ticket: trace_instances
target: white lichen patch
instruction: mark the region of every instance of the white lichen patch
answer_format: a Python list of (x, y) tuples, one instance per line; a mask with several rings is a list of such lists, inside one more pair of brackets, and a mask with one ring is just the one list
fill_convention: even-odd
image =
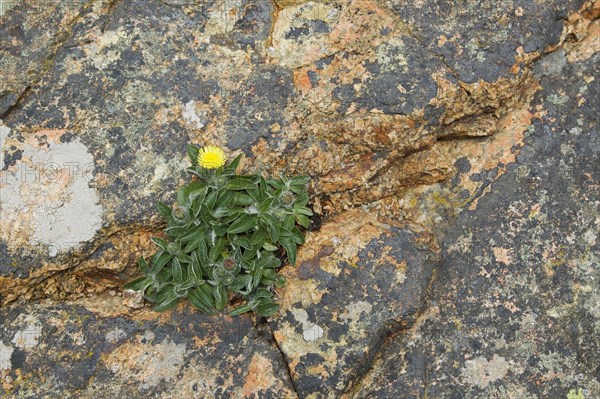
[(11, 9), (20, 3), (20, 0), (1, 0), (0, 3), (0, 17), (2, 17)]
[(292, 5), (281, 10), (274, 26), (272, 46), (269, 50), (269, 54), (277, 64), (294, 68), (309, 64), (314, 61), (334, 53), (336, 49), (330, 33), (337, 26), (340, 19), (340, 12), (336, 5), (310, 1), (299, 5)]
[(319, 326), (315, 324), (308, 328), (304, 330), (303, 331), (303, 339), (308, 342), (314, 342), (322, 338), (324, 333), (324, 330)]
[[(46, 246), (50, 256), (54, 256), (61, 251), (66, 251), (92, 239), (101, 226), (102, 209), (95, 189), (90, 186), (93, 178), (94, 159), (82, 143), (74, 141), (68, 143), (52, 142), (46, 147), (36, 147), (29, 144), (24, 145), (21, 159), (2, 173), (0, 184), (0, 224), (2, 228), (1, 238), (13, 245)], [(3, 136), (7, 134), (4, 128)]]
[(14, 349), (13, 347), (9, 345), (5, 345), (1, 340), (0, 342), (0, 372), (7, 370), (11, 370), (12, 366), (11, 358), (13, 353)]
[(201, 37), (209, 39), (213, 35), (222, 34), (226, 34), (230, 32), (234, 29), (236, 23), (240, 17), (242, 10), (242, 0), (225, 0), (217, 3), (213, 6), (208, 8), (207, 13), (207, 17), (208, 19), (204, 28), (205, 34)]
[(206, 119), (206, 115), (203, 115), (203, 118), (200, 117), (196, 111), (195, 106), (195, 101), (190, 101), (186, 103), (182, 112), (182, 117), (192, 128), (201, 129), (205, 126), (207, 121)]
[(291, 310), (293, 314), (296, 321), (302, 324), (303, 329), (307, 328), (311, 325), (308, 321), (308, 315), (306, 311), (307, 310), (294, 308)]
[(26, 327), (16, 332), (11, 342), (17, 347), (21, 349), (28, 349), (36, 347), (39, 343), (42, 332), (42, 327), (40, 323), (37, 319), (32, 316), (26, 316), (23, 321), (23, 325), (24, 323)]
[(302, 335), (303, 339), (307, 342), (314, 342), (323, 337), (324, 331), (321, 327), (316, 324), (312, 323), (308, 321), (308, 316), (307, 312), (303, 309), (291, 309), (297, 322), (301, 323), (302, 327)]
[(112, 63), (120, 59), (120, 51), (111, 49), (119, 40), (125, 36), (123, 27), (116, 30), (109, 30), (102, 34), (97, 36), (95, 40), (83, 47), (86, 58), (91, 60), (97, 69), (102, 70), (108, 67)]
[(352, 323), (358, 323), (361, 319), (361, 314), (369, 315), (372, 310), (372, 305), (365, 301), (357, 301), (346, 306), (347, 313), (340, 316), (340, 319), (346, 322), (350, 321)]
[(481, 388), (487, 387), (492, 382), (504, 378), (508, 373), (510, 366), (506, 359), (495, 354), (492, 359), (488, 361), (485, 357), (479, 357), (465, 362), (465, 366), (462, 371), (462, 375), (466, 383), (479, 386)]
[(121, 328), (117, 326), (108, 332), (105, 337), (106, 341), (112, 344), (116, 343), (127, 336), (127, 333)]
[(150, 195), (159, 191), (165, 180), (172, 179), (172, 177), (189, 166), (189, 162), (187, 158), (173, 158), (167, 161), (165, 158), (148, 150), (139, 150), (133, 167), (138, 173), (139, 179), (144, 182), (143, 188), (139, 195), (145, 196)]
[(141, 344), (130, 343), (122, 345), (106, 357), (105, 363), (110, 370), (117, 375), (127, 375), (137, 379), (142, 389), (148, 389), (157, 386), (161, 381), (172, 382), (176, 380), (181, 368), (184, 364), (184, 358), (186, 354), (186, 344), (177, 344), (169, 340), (165, 340), (160, 343), (153, 345), (140, 343)]
[[(376, 57), (377, 62), (386, 68), (406, 69), (408, 66), (408, 62), (407, 55), (400, 50), (404, 48), (404, 44), (400, 38), (393, 38), (377, 48)], [(402, 92), (406, 92), (406, 89), (398, 89)]]

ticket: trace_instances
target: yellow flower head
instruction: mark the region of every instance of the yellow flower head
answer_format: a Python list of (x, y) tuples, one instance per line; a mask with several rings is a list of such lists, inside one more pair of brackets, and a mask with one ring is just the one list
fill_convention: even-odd
[(226, 156), (221, 148), (214, 146), (209, 145), (200, 149), (197, 161), (200, 166), (207, 169), (215, 169), (220, 167), (224, 165), (226, 160)]

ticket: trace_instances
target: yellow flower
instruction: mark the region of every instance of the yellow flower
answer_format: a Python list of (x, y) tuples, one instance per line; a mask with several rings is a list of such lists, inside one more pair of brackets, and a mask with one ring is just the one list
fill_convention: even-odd
[(200, 149), (197, 161), (200, 166), (207, 169), (215, 169), (224, 165), (225, 163), (226, 157), (222, 149), (218, 147), (209, 145)]

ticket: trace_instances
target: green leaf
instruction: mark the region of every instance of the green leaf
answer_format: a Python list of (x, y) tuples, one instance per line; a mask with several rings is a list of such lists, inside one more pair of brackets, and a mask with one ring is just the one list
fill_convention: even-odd
[(201, 241), (196, 251), (199, 263), (202, 265), (208, 265), (209, 261), (208, 253), (208, 249), (207, 245), (205, 241)]
[(177, 296), (174, 292), (171, 292), (164, 300), (160, 301), (160, 303), (154, 307), (154, 310), (160, 312), (165, 311), (172, 308), (178, 304), (181, 298)]
[(291, 184), (296, 185), (305, 185), (309, 183), (311, 178), (309, 177), (311, 176), (296, 176), (291, 178)]
[(157, 206), (158, 208), (159, 213), (164, 219), (168, 221), (172, 220), (172, 209), (168, 206), (165, 204), (161, 202), (159, 202)]
[(221, 194), (219, 195), (217, 199), (216, 204), (220, 208), (226, 208), (232, 201), (235, 195), (235, 192), (227, 190), (223, 190)]
[(268, 232), (272, 242), (276, 243), (279, 239), (280, 230), (279, 227), (277, 220), (272, 215), (268, 214), (264, 214), (260, 216), (265, 223), (267, 228)]
[(211, 209), (205, 204), (201, 205), (200, 213), (201, 219), (205, 224), (210, 225), (213, 223), (214, 219), (212, 215)]
[(176, 238), (187, 232), (187, 230), (185, 227), (177, 226), (172, 226), (165, 229), (166, 233), (171, 237), (175, 239)]
[(249, 236), (239, 237), (241, 236), (236, 236), (236, 237), (234, 240), (234, 241), (237, 245), (246, 249), (251, 249), (254, 247), (253, 246), (249, 238), (246, 238)]
[(177, 287), (180, 291), (185, 292), (185, 295), (183, 296), (187, 296), (187, 294), (188, 290), (198, 285), (198, 283), (190, 280), (191, 281), (186, 281), (181, 284)]
[(292, 265), (295, 265), (296, 259), (296, 243), (292, 237), (281, 237), (279, 242), (280, 242), (285, 249), (289, 260)]
[(261, 201), (261, 197), (260, 190), (257, 188), (249, 190), (246, 191), (254, 200), (256, 203), (260, 203)]
[(276, 189), (281, 189), (284, 187), (284, 183), (282, 180), (276, 179), (267, 179), (267, 183)]
[(235, 277), (233, 283), (228, 286), (228, 289), (235, 292), (240, 292), (243, 288), (247, 286), (248, 282), (248, 278), (249, 279), (251, 280), (251, 276), (247, 274), (243, 274)]
[(174, 256), (167, 252), (162, 252), (154, 262), (151, 271), (151, 273), (155, 275), (159, 273), (163, 268), (173, 257)]
[(215, 302), (215, 308), (220, 311), (223, 310), (228, 302), (228, 295), (227, 291), (225, 287), (221, 285), (219, 285), (214, 292)]
[(232, 204), (240, 206), (247, 206), (252, 204), (256, 201), (249, 195), (245, 193), (241, 192), (236, 192), (233, 198), (232, 203)]
[(224, 224), (218, 224), (220, 225), (215, 225), (213, 226), (213, 230), (216, 235), (217, 236), (221, 237), (227, 234), (228, 225)]
[(201, 202), (207, 192), (208, 188), (206, 182), (201, 180), (197, 180), (191, 182), (183, 187), (185, 195), (188, 199), (189, 203), (190, 203), (199, 198)]
[(255, 305), (246, 304), (241, 306), (240, 306), (233, 309), (230, 313), (231, 316), (235, 316), (240, 315), (246, 312), (253, 310), (254, 306)]
[(269, 255), (264, 255), (259, 258), (256, 263), (256, 267), (262, 269), (273, 269), (279, 267), (281, 263), (281, 261), (276, 257), (272, 254), (267, 254)]
[(158, 246), (165, 251), (167, 251), (168, 243), (168, 242), (160, 238), (156, 237), (152, 237), (151, 240)]
[(238, 166), (242, 157), (242, 154), (240, 154), (233, 160), (229, 163), (225, 169), (226, 172), (230, 172), (234, 173)]
[(307, 189), (306, 185), (302, 185), (292, 184), (290, 187), (290, 189), (293, 193), (298, 194), (303, 194), (307, 193)]
[(198, 296), (196, 292), (197, 291), (190, 290), (188, 293), (187, 298), (193, 306), (205, 314), (209, 314), (209, 315), (214, 313), (214, 311), (201, 300)]
[(195, 218), (199, 215), (201, 208), (203, 202), (206, 197), (208, 191), (208, 187), (203, 187), (198, 189), (191, 191), (188, 196), (189, 196), (192, 206), (192, 210)]
[(139, 291), (145, 288), (152, 283), (152, 280), (149, 280), (147, 277), (143, 276), (131, 281), (124, 285), (124, 289), (134, 290), (135, 291)]
[(263, 276), (264, 277), (268, 279), (273, 280), (276, 278), (276, 273), (274, 269), (270, 268), (265, 268), (267, 269), (264, 269), (262, 274)]
[(300, 207), (304, 207), (308, 204), (309, 198), (308, 193), (306, 192), (300, 192), (302, 193), (298, 193), (296, 197), (295, 208), (296, 206)]
[(183, 277), (183, 272), (180, 261), (176, 258), (174, 258), (172, 264), (173, 278), (175, 283), (178, 284), (182, 284), (184, 280)]
[(237, 177), (230, 180), (227, 185), (227, 189), (232, 190), (242, 190), (253, 189), (257, 186), (256, 182), (252, 179), (248, 177)]
[(257, 252), (260, 247), (256, 248), (256, 247), (245, 251), (243, 255), (243, 259), (247, 262), (249, 262), (257, 256)]
[(278, 247), (271, 244), (267, 242), (265, 242), (264, 244), (263, 242), (262, 248), (268, 251), (275, 251), (279, 248)]
[(220, 205), (219, 205), (211, 212), (213, 217), (216, 219), (220, 219), (229, 214), (229, 209)]
[(267, 317), (271, 316), (276, 313), (279, 309), (279, 305), (274, 300), (267, 298), (261, 298), (258, 304), (255, 309), (260, 316)]
[(197, 256), (197, 252), (192, 252), (191, 259), (192, 257), (192, 263), (188, 265), (188, 274), (189, 278), (197, 282), (198, 282), (202, 281), (203, 277), (202, 269), (201, 268), (200, 263)]
[(307, 228), (310, 226), (310, 219), (306, 216), (302, 214), (296, 214), (296, 220), (298, 223), (299, 224), (304, 227)]
[(199, 148), (195, 146), (191, 145), (187, 145), (187, 153), (193, 166), (197, 165), (197, 161), (199, 152)]
[(262, 201), (259, 206), (259, 212), (264, 213), (268, 211), (271, 207), (276, 198), (274, 197), (269, 197)]
[(214, 305), (214, 288), (207, 284), (203, 284), (189, 291), (188, 296), (191, 293), (208, 308), (212, 308)]
[(173, 278), (172, 273), (172, 268), (168, 267), (164, 267), (159, 273), (154, 276), (156, 276), (155, 280), (161, 283), (170, 283)]
[(301, 245), (304, 243), (304, 236), (302, 232), (296, 227), (294, 226), (291, 231), (292, 235), (292, 237), (296, 243), (296, 244)]
[(199, 247), (201, 242), (204, 241), (204, 233), (202, 233), (202, 234), (189, 241), (187, 245), (185, 246), (184, 251), (186, 253), (190, 253), (195, 250)]
[(140, 257), (138, 260), (138, 264), (141, 271), (146, 275), (150, 274), (150, 268), (147, 263), (143, 257)]
[(219, 195), (219, 191), (218, 190), (214, 190), (209, 193), (206, 197), (203, 203), (207, 206), (209, 210), (212, 210), (216, 203)]
[(285, 277), (281, 276), (280, 276), (276, 279), (275, 283), (275, 287), (277, 288), (281, 288), (285, 285), (286, 281)]
[(184, 207), (186, 207), (190, 205), (189, 197), (188, 196), (186, 191), (186, 187), (184, 186), (179, 189), (177, 195), (177, 200), (178, 204)]
[(228, 230), (228, 234), (237, 234), (242, 233), (251, 229), (256, 225), (256, 217), (249, 215), (243, 215), (236, 220), (236, 221), (232, 223)]
[(273, 295), (271, 291), (265, 288), (258, 288), (253, 296), (255, 298), (272, 298)]
[(261, 193), (266, 194), (268, 191), (268, 186), (263, 176), (260, 176), (259, 181), (259, 189)]
[(266, 238), (268, 233), (267, 232), (264, 228), (259, 228), (254, 232), (250, 241), (252, 245), (256, 246), (260, 244), (261, 246), (263, 242), (264, 242)]
[(229, 208), (228, 207), (226, 216), (222, 219), (222, 223), (227, 225), (228, 226), (236, 220), (242, 213), (243, 212), (239, 209), (235, 208)]
[(312, 216), (313, 214), (313, 212), (308, 208), (303, 206), (299, 206), (299, 205), (294, 207), (294, 211), (296, 214), (300, 214), (308, 216)]
[(292, 230), (294, 228), (295, 222), (295, 216), (292, 214), (287, 214), (284, 220), (284, 228), (288, 230)]
[(209, 256), (209, 260), (210, 262), (214, 262), (221, 256), (221, 252), (222, 252), (226, 244), (227, 240), (223, 237), (218, 237), (215, 242), (215, 246), (210, 249)]
[(257, 269), (254, 273), (252, 279), (252, 286), (253, 288), (257, 288), (263, 276), (263, 270), (261, 269)]

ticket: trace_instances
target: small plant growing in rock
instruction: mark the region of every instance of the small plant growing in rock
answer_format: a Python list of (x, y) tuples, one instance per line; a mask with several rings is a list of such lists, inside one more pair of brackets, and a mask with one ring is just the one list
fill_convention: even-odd
[(280, 287), (286, 282), (276, 271), (283, 263), (277, 255), (284, 252), (291, 264), (295, 264), (297, 247), (305, 241), (300, 227), (308, 227), (312, 213), (307, 204), (309, 199), (307, 189), (309, 177), (267, 179), (257, 174), (239, 176), (236, 172), (241, 155), (226, 165), (225, 153), (219, 147), (207, 146), (201, 149), (189, 144), (187, 151), (193, 165), (187, 170), (198, 177), (178, 190), (176, 205), (171, 207), (159, 202), (158, 209), (167, 224), (165, 231), (167, 239), (152, 238), (158, 249), (147, 262), (142, 256), (137, 263), (144, 275), (126, 284), (125, 288), (143, 292), (145, 299), (156, 304), (154, 310), (163, 311), (173, 307), (185, 298), (200, 311), (209, 314), (223, 311), (230, 301), (235, 303), (229, 314), (236, 315), (253, 310), (263, 316), (270, 316), (280, 308), (273, 298), (274, 287)]

